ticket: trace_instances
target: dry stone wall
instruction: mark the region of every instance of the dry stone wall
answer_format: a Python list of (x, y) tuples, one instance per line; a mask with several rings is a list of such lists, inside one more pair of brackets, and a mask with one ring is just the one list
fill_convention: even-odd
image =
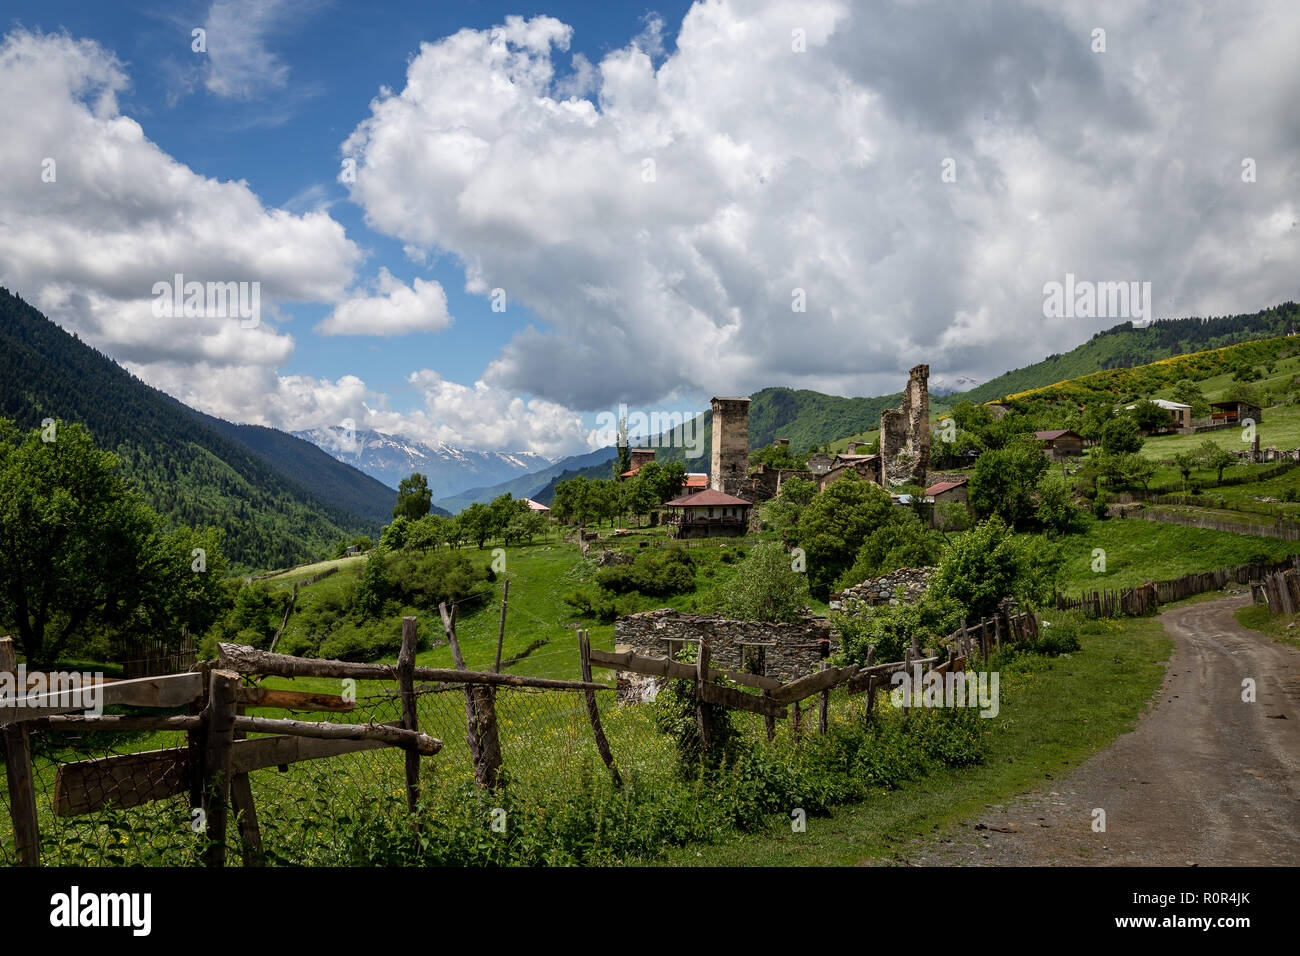
[(898, 570), (847, 589), (831, 597), (829, 605), (832, 610), (849, 610), (853, 604), (865, 604), (869, 606), (907, 604), (917, 602), (928, 587), (934, 568), (909, 568)]
[[(617, 651), (630, 650), (642, 656), (665, 657), (685, 644), (693, 644), (704, 638), (709, 644), (713, 666), (724, 670), (749, 671), (746, 662), (762, 657), (764, 675), (783, 681), (790, 681), (820, 670), (824, 656), (834, 652), (838, 646), (827, 618), (809, 618), (804, 622), (775, 624), (732, 620), (707, 615), (687, 614), (667, 608), (620, 617), (615, 624), (615, 642)], [(620, 683), (620, 700), (642, 700), (654, 694), (658, 679), (630, 675), (632, 680)]]

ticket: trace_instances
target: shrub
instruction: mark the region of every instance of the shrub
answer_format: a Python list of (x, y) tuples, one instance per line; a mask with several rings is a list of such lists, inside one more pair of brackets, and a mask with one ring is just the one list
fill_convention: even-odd
[(649, 551), (639, 555), (631, 565), (618, 565), (602, 568), (596, 572), (595, 579), (602, 588), (617, 594), (636, 592), (652, 596), (667, 596), (692, 590), (695, 585), (694, 561), (684, 549), (673, 548), (661, 551)]
[[(723, 707), (708, 708), (711, 745), (706, 751), (700, 734), (697, 718), (697, 699), (694, 681), (671, 679), (664, 682), (650, 706), (655, 729), (672, 738), (677, 751), (677, 770), (683, 777), (691, 778), (733, 762), (742, 745), (740, 735), (734, 724), (731, 710)], [(678, 652), (677, 660), (694, 665), (698, 654), (698, 648), (690, 647)]]
[(801, 618), (809, 606), (807, 575), (792, 569), (792, 556), (778, 543), (766, 542), (754, 546), (740, 564), (735, 575), (726, 587), (722, 602), (722, 612), (734, 619), (770, 622), (791, 622)]
[(1060, 550), (1040, 538), (1027, 537), (1017, 540), (999, 519), (993, 518), (982, 523), (953, 544), (941, 561), (931, 581), (930, 591), (955, 598), (963, 608), (967, 619), (993, 616), (1001, 599), (1010, 596), (1027, 605), (1043, 604), (1052, 594), (1063, 560)]

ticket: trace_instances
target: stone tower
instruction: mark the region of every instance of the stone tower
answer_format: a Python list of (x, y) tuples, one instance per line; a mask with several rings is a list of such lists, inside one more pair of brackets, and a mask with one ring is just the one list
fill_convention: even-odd
[(748, 476), (749, 459), (748, 438), (748, 421), (749, 397), (727, 398), (714, 397), (711, 401), (712, 411), (712, 438), (710, 488), (725, 493), (735, 495), (738, 487)]
[(930, 455), (928, 384), (929, 366), (922, 364), (911, 368), (901, 407), (884, 411), (881, 416), (880, 457), (882, 484), (927, 483)]

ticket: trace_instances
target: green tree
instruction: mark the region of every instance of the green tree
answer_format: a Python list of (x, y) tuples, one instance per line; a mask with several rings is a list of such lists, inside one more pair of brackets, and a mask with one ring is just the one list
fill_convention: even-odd
[(390, 550), (399, 550), (407, 546), (408, 538), (412, 528), (418, 521), (409, 518), (404, 514), (397, 514), (392, 522), (383, 529), (380, 540), (381, 546)]
[(465, 538), (476, 543), (481, 551), (494, 532), (495, 524), (492, 508), (480, 502), (473, 503), (458, 516)]
[(1173, 401), (1191, 406), (1190, 418), (1195, 419), (1208, 418), (1211, 414), (1211, 407), (1206, 397), (1197, 383), (1189, 379), (1181, 379), (1173, 386), (1171, 394)]
[(1049, 473), (1040, 480), (1037, 493), (1038, 501), (1037, 519), (1051, 535), (1061, 535), (1068, 534), (1077, 527), (1081, 518), (1081, 513), (1074, 503), (1072, 493), (1066, 480), (1058, 474)]
[(1183, 481), (1184, 491), (1186, 491), (1188, 481), (1192, 472), (1198, 463), (1197, 457), (1191, 453), (1187, 452), (1183, 452), (1175, 455), (1174, 464), (1182, 477)]
[(1100, 436), (1101, 450), (1107, 454), (1120, 455), (1139, 452), (1144, 444), (1138, 435), (1139, 427), (1135, 420), (1125, 415), (1110, 420), (1102, 427)]
[(1135, 404), (1129, 414), (1137, 424), (1139, 430), (1151, 432), (1162, 430), (1170, 426), (1171, 420), (1168, 412), (1150, 400), (1144, 400)]
[(625, 480), (620, 488), (622, 509), (639, 517), (647, 517), (660, 502), (656, 482), (647, 476), (639, 474), (633, 478)]
[(773, 469), (802, 470), (807, 468), (807, 454), (801, 455), (793, 453), (788, 445), (770, 445), (756, 449), (750, 453), (749, 459), (751, 467), (755, 468), (763, 466)]
[(1198, 459), (1203, 468), (1216, 471), (1216, 479), (1218, 483), (1222, 483), (1224, 470), (1236, 461), (1235, 457), (1213, 441), (1207, 439), (1197, 450)]
[(1051, 465), (1038, 443), (1022, 435), (1000, 448), (987, 451), (978, 459), (968, 485), (969, 501), (974, 513), (981, 519), (996, 515), (1013, 527), (1027, 522), (1035, 512), (1034, 496), (1040, 479)]
[(929, 592), (950, 597), (959, 603), (967, 620), (992, 617), (1003, 597), (1013, 597), (1024, 604), (1041, 604), (1049, 600), (1060, 572), (1062, 558), (1059, 549), (1042, 546), (1039, 538), (1017, 538), (998, 517), (983, 522), (955, 541), (945, 554), (931, 580)]
[(221, 581), (226, 569), (219, 532), (178, 529), (166, 534), (159, 532), (157, 516), (139, 500), (120, 475), (118, 456), (98, 450), (82, 426), (57, 424), (52, 441), (43, 441), (41, 428), (22, 436), (10, 421), (0, 420), (0, 625), (15, 634), (29, 666), (50, 668), (62, 653), (97, 631), (123, 637), (149, 635), (179, 641), (181, 627), (199, 634), (214, 622), (227, 600)]
[(1126, 483), (1139, 485), (1146, 491), (1156, 472), (1156, 463), (1138, 453), (1123, 454), (1115, 457), (1115, 467), (1118, 479)]
[(734, 576), (724, 589), (723, 612), (727, 617), (739, 620), (771, 622), (791, 622), (800, 619), (809, 606), (809, 588), (806, 574), (793, 570), (793, 557), (777, 542), (764, 542), (754, 546), (740, 563)]
[(375, 549), (366, 559), (357, 589), (355, 605), (362, 618), (375, 619), (382, 615), (387, 601), (394, 586), (387, 567), (387, 553), (382, 549)]
[(867, 537), (859, 551), (853, 564), (838, 580), (837, 588), (844, 589), (901, 568), (934, 566), (943, 551), (943, 537), (939, 532), (928, 528), (910, 509), (895, 508), (888, 521)]
[(895, 510), (889, 494), (876, 485), (862, 480), (850, 471), (818, 495), (803, 511), (799, 519), (796, 534), (798, 544), (805, 550), (810, 589), (815, 596), (824, 597), (834, 582), (851, 566), (867, 537), (889, 521)]
[(423, 474), (414, 473), (399, 483), (398, 498), (393, 510), (393, 517), (404, 516), (413, 521), (421, 518), (431, 512), (432, 493)]

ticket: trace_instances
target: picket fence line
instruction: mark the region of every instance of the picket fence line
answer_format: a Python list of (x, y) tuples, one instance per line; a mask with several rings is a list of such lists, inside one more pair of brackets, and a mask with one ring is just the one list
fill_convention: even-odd
[(1300, 569), (1300, 558), (1295, 567), (1265, 575), (1259, 583), (1252, 587), (1252, 595), (1257, 603), (1266, 603), (1272, 615), (1300, 613)]
[(1143, 511), (1118, 511), (1115, 517), (1122, 519), (1133, 519), (1227, 532), (1292, 541), (1300, 541), (1300, 526), (1292, 522), (1276, 521), (1270, 525), (1231, 521), (1211, 516), (1186, 514), (1178, 512), (1141, 510)]
[(1136, 587), (1119, 590), (1091, 590), (1073, 598), (1057, 591), (1055, 605), (1058, 610), (1078, 610), (1088, 617), (1140, 616), (1152, 612), (1160, 605), (1222, 588), (1231, 583), (1246, 584), (1259, 581), (1267, 575), (1289, 569), (1300, 569), (1300, 556), (1283, 561), (1265, 564), (1253, 563), (1208, 572), (1188, 574), (1179, 578), (1145, 583)]

